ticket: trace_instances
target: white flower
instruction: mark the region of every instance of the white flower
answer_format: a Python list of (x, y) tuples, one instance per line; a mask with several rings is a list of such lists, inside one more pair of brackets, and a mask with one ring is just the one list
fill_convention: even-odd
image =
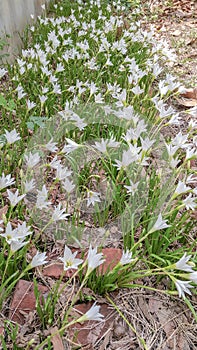
[(20, 195), (19, 197), (18, 192), (19, 194), (18, 188), (15, 193), (10, 192), (12, 191), (7, 190), (8, 196), (8, 198), (10, 202), (12, 207), (16, 206), (26, 195), (27, 194)]
[(11, 241), (10, 246), (11, 251), (14, 252), (18, 251), (18, 250), (30, 242), (28, 241), (26, 241), (24, 242), (25, 237), (17, 240), (15, 240)]
[(138, 155), (136, 154), (132, 154), (131, 150), (130, 149), (126, 151), (125, 149), (123, 152), (122, 159), (121, 161), (117, 160), (115, 160), (116, 164), (114, 165), (119, 171), (122, 168), (126, 168), (128, 166), (133, 162), (137, 161), (138, 157)]
[[(0, 232), (3, 232), (4, 231), (2, 227), (0, 227)], [(0, 220), (0, 226), (3, 222), (3, 220)]]
[(67, 154), (68, 154), (80, 147), (81, 145), (78, 144), (72, 140), (68, 138), (66, 138), (67, 144), (65, 144), (62, 150), (62, 152), (66, 153)]
[(197, 284), (197, 271), (193, 271), (193, 272), (189, 274), (189, 279), (193, 282)]
[(41, 209), (47, 208), (51, 203), (52, 202), (47, 202), (48, 194), (48, 192), (45, 185), (44, 184), (41, 191), (38, 190), (38, 192), (36, 204), (36, 208)]
[(24, 240), (26, 236), (30, 235), (32, 232), (28, 230), (30, 230), (30, 226), (26, 226), (26, 222), (21, 223), (23, 224), (18, 224), (18, 227), (13, 230), (10, 222), (9, 221), (6, 227), (5, 233), (1, 234), (1, 236), (5, 238), (7, 243), (10, 244), (13, 242), (21, 242), (21, 240)]
[(27, 107), (29, 111), (36, 106), (36, 103), (32, 102), (29, 100), (27, 100)]
[(121, 143), (117, 141), (113, 138), (110, 138), (108, 141), (108, 147), (117, 148), (120, 144)]
[(195, 203), (196, 198), (190, 196), (192, 196), (191, 192), (182, 202), (183, 202), (187, 210), (192, 209), (193, 211), (196, 207), (197, 206), (196, 201)]
[(136, 259), (132, 259), (132, 252), (131, 252), (127, 249), (126, 251), (122, 253), (122, 258), (121, 256), (120, 263), (121, 265), (125, 265), (130, 263)]
[(66, 167), (65, 168), (60, 165), (58, 167), (57, 165), (56, 171), (56, 175), (55, 179), (59, 181), (65, 180), (68, 177), (73, 173)]
[(56, 145), (58, 144), (55, 142), (53, 142), (53, 137), (45, 146), (45, 148), (51, 152), (57, 152), (58, 151), (58, 147)]
[(193, 148), (187, 148), (186, 151), (186, 155), (185, 160), (189, 160), (196, 157), (197, 155), (196, 150)]
[(174, 146), (171, 144), (167, 144), (165, 143), (166, 148), (169, 156), (171, 158), (174, 156), (177, 151), (179, 147), (178, 146)]
[(79, 251), (77, 251), (73, 253), (72, 252), (66, 245), (64, 251), (64, 256), (63, 258), (59, 258), (64, 264), (64, 271), (67, 271), (69, 269), (78, 269), (78, 265), (79, 265), (84, 262), (83, 261), (82, 259), (75, 258), (78, 252)]
[(194, 288), (193, 287), (190, 283), (192, 281), (186, 281), (178, 280), (178, 278), (175, 282), (175, 285), (178, 291), (180, 299), (182, 296), (184, 300), (185, 298), (185, 293), (189, 294), (190, 295), (191, 295), (190, 288)]
[(197, 181), (197, 176), (196, 178), (194, 174), (191, 174), (187, 177), (186, 182), (188, 184), (193, 184), (194, 182), (194, 185)]
[(140, 136), (142, 150), (145, 151), (147, 151), (155, 142), (155, 140), (151, 140), (147, 137), (144, 139)]
[(17, 240), (19, 238), (17, 234), (17, 229), (15, 229), (13, 230), (10, 222), (9, 221), (6, 227), (5, 233), (1, 234), (0, 235), (1, 236), (5, 238), (7, 243), (10, 244), (13, 240)]
[(24, 91), (23, 87), (21, 85), (18, 85), (17, 89), (16, 87), (16, 91), (18, 92), (18, 98), (19, 100), (23, 98), (23, 97), (27, 95)]
[(177, 114), (174, 114), (171, 118), (168, 123), (170, 125), (178, 125), (179, 126), (180, 125), (181, 117), (179, 117), (179, 113), (175, 113)]
[(102, 139), (101, 142), (95, 142), (95, 145), (93, 147), (95, 148), (102, 153), (103, 153), (107, 152), (107, 148), (108, 140), (106, 140)]
[(96, 305), (96, 301), (92, 306), (82, 317), (83, 318), (85, 317), (84, 321), (86, 320), (99, 321), (103, 321), (103, 317), (105, 317), (100, 313), (99, 312), (100, 308), (101, 307)]
[(42, 106), (48, 98), (47, 96), (43, 95), (39, 95), (39, 98), (40, 100)]
[(2, 68), (0, 68), (0, 80), (8, 71), (6, 69)]
[(139, 182), (137, 182), (134, 184), (130, 179), (130, 186), (125, 185), (123, 186), (127, 189), (127, 193), (132, 193), (133, 196), (136, 192), (138, 187)]
[(179, 181), (175, 191), (174, 196), (176, 196), (180, 194), (184, 193), (190, 190), (192, 188), (190, 187), (185, 185), (185, 183), (181, 181)]
[(87, 275), (93, 271), (96, 268), (100, 265), (106, 260), (104, 259), (103, 258), (103, 253), (97, 253), (97, 247), (96, 247), (93, 249), (91, 245), (90, 245), (87, 258), (88, 266), (88, 268)]
[(62, 210), (61, 208), (61, 204), (60, 202), (56, 208), (55, 206), (55, 209), (52, 215), (52, 219), (53, 221), (57, 221), (66, 219), (67, 216), (69, 216), (69, 214), (66, 214), (64, 213), (65, 211), (64, 207)]
[(165, 222), (168, 220), (163, 220), (162, 217), (161, 212), (158, 217), (158, 218), (153, 226), (149, 232), (150, 233), (152, 233), (158, 230), (159, 230), (172, 226), (170, 225), (169, 225)]
[(29, 155), (25, 155), (24, 157), (25, 157), (26, 164), (28, 168), (32, 168), (36, 166), (39, 163), (40, 159), (39, 153), (37, 152), (33, 154), (30, 151)]
[(182, 135), (182, 134), (180, 131), (172, 141), (172, 145), (177, 147), (180, 148), (186, 148), (191, 144), (186, 143), (188, 138), (188, 137), (187, 133), (186, 135)]
[(87, 194), (87, 199), (86, 197), (87, 203), (88, 208), (91, 204), (94, 206), (95, 202), (101, 202), (100, 197), (99, 199), (100, 193), (91, 191), (88, 191)]
[(34, 189), (35, 187), (35, 181), (36, 180), (32, 179), (29, 181), (25, 180), (27, 181), (23, 184), (24, 188), (24, 192), (27, 193)]
[(46, 252), (42, 253), (37, 252), (35, 256), (33, 258), (30, 264), (31, 268), (33, 268), (47, 263), (49, 261), (46, 261), (47, 255), (46, 257)]
[(75, 184), (74, 186), (73, 182), (66, 178), (64, 181), (63, 183), (62, 181), (62, 186), (67, 193), (71, 193), (75, 187)]
[(187, 264), (187, 263), (191, 257), (191, 255), (186, 256), (188, 255), (185, 252), (184, 254), (180, 260), (176, 263), (175, 264), (176, 268), (183, 271), (189, 272), (193, 272), (192, 267), (191, 265)]
[(18, 135), (20, 134), (16, 132), (16, 129), (12, 130), (11, 132), (9, 132), (6, 130), (5, 129), (5, 133), (4, 135), (9, 145), (10, 144), (15, 143), (16, 141), (21, 139), (20, 135)]
[(49, 164), (51, 168), (56, 169), (60, 166), (61, 166), (61, 159), (60, 161), (57, 157), (57, 155), (56, 155)]
[(101, 142), (95, 142), (95, 144), (96, 145), (92, 146), (98, 150), (103, 153), (107, 152), (107, 146), (109, 147), (116, 148), (118, 147), (120, 143), (115, 141), (112, 137), (112, 139), (107, 139), (105, 140), (102, 138)]
[(0, 190), (1, 190), (9, 186), (14, 184), (15, 183), (14, 178), (11, 178), (11, 174), (9, 174), (5, 176), (4, 172), (3, 172), (1, 177), (0, 178)]
[(23, 238), (21, 237), (25, 237), (33, 233), (30, 230), (31, 227), (26, 225), (28, 224), (24, 221), (22, 224), (18, 224), (18, 226), (16, 230), (17, 230), (18, 237)]

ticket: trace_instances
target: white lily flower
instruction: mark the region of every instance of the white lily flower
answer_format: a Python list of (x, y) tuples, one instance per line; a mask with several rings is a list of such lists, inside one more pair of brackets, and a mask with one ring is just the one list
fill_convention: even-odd
[(87, 199), (86, 197), (87, 203), (88, 208), (91, 204), (94, 206), (95, 202), (101, 202), (100, 197), (99, 199), (100, 193), (98, 192), (88, 191), (87, 194)]
[(0, 80), (8, 71), (6, 69), (2, 68), (0, 68)]
[(132, 252), (131, 252), (127, 249), (126, 251), (122, 253), (122, 258), (121, 256), (120, 263), (121, 265), (125, 265), (129, 264), (136, 259), (132, 259)]
[(78, 251), (72, 253), (72, 251), (66, 246), (65, 245), (64, 254), (63, 258), (60, 257), (59, 259), (64, 263), (64, 271), (66, 271), (70, 269), (78, 269), (78, 265), (79, 265), (84, 262), (83, 261), (82, 259), (76, 258)]
[(70, 194), (73, 190), (75, 188), (75, 184), (74, 186), (73, 182), (66, 178), (64, 181), (63, 183), (62, 181), (62, 186), (67, 193)]
[(185, 299), (185, 293), (190, 294), (188, 295), (192, 295), (190, 289), (194, 287), (189, 283), (192, 281), (186, 281), (178, 280), (178, 278), (175, 282), (175, 285), (178, 291), (179, 295), (179, 297)]
[(52, 202), (47, 201), (48, 197), (48, 192), (45, 185), (43, 185), (42, 190), (37, 190), (38, 193), (36, 203), (36, 208), (41, 209), (47, 208), (51, 203)]
[(25, 155), (24, 157), (25, 157), (26, 164), (28, 168), (32, 168), (36, 166), (39, 163), (40, 159), (39, 153), (37, 152), (33, 154), (30, 151), (29, 155)]
[(133, 196), (136, 192), (138, 187), (139, 182), (133, 183), (130, 179), (130, 186), (125, 185), (123, 186), (127, 189), (127, 193), (132, 193)]
[(197, 271), (193, 271), (193, 272), (189, 274), (189, 279), (193, 282), (197, 284)]
[(58, 159), (57, 155), (56, 155), (49, 164), (49, 165), (52, 169), (56, 169), (61, 166), (61, 160)]
[(97, 253), (97, 247), (96, 247), (93, 249), (91, 245), (90, 245), (87, 258), (88, 266), (88, 268), (87, 275), (93, 271), (96, 268), (102, 264), (105, 260), (104, 258), (103, 260), (103, 253)]
[(174, 194), (173, 197), (178, 196), (178, 195), (186, 192), (192, 189), (191, 188), (191, 187), (185, 185), (185, 183), (181, 181), (179, 181)]
[(197, 177), (195, 177), (195, 176), (193, 173), (189, 175), (186, 180), (186, 184), (193, 184), (194, 182), (194, 185), (197, 181)]
[(158, 217), (158, 218), (153, 226), (149, 232), (150, 233), (152, 233), (158, 230), (159, 230), (172, 226), (170, 225), (169, 225), (165, 222), (168, 220), (163, 220), (162, 217), (161, 212)]
[(28, 241), (26, 241), (24, 242), (25, 237), (17, 240), (15, 240), (11, 241), (10, 246), (11, 251), (14, 252), (18, 251), (18, 250), (30, 242)]
[(191, 265), (187, 264), (187, 263), (191, 257), (191, 255), (186, 256), (188, 255), (185, 252), (184, 254), (180, 260), (176, 263), (175, 262), (176, 269), (188, 272), (193, 272), (192, 267)]
[(193, 210), (197, 207), (196, 198), (192, 197), (192, 194), (191, 193), (182, 201), (188, 211), (189, 209)]
[(124, 150), (122, 156), (122, 160), (120, 161), (115, 159), (116, 164), (114, 165), (119, 171), (122, 168), (126, 168), (128, 166), (132, 163), (138, 160), (139, 158), (139, 154), (135, 153), (136, 154), (132, 153), (131, 148), (130, 149), (126, 151), (127, 150)]
[(32, 234), (31, 230), (30, 232), (31, 227), (29, 225), (28, 227), (26, 221), (25, 221), (21, 224), (18, 223), (18, 227), (16, 228), (18, 236), (19, 237), (25, 237)]
[(32, 179), (29, 181), (25, 180), (27, 181), (23, 184), (24, 188), (24, 192), (27, 193), (31, 191), (35, 188), (35, 181), (36, 180)]
[(12, 144), (21, 139), (20, 135), (18, 135), (20, 134), (16, 132), (16, 129), (15, 129), (10, 132), (6, 130), (5, 129), (5, 133), (4, 135), (8, 143), (8, 144)]
[(59, 203), (57, 207), (56, 206), (52, 215), (52, 220), (56, 222), (57, 221), (61, 220), (65, 220), (70, 214), (66, 214), (65, 212), (65, 208), (61, 209), (61, 203)]
[(55, 142), (53, 142), (53, 137), (45, 146), (45, 148), (51, 152), (57, 152), (58, 151), (58, 147), (56, 145), (58, 144)]
[(5, 233), (1, 234), (0, 235), (0, 236), (5, 238), (7, 243), (10, 244), (13, 240), (17, 240), (17, 238), (19, 238), (17, 234), (17, 229), (14, 229), (13, 231), (11, 223), (9, 221), (6, 227)]
[(81, 147), (81, 145), (68, 138), (66, 138), (67, 144), (65, 144), (62, 150), (62, 152), (66, 153), (67, 154), (68, 154), (77, 149), (80, 147)]
[(99, 321), (103, 321), (103, 318), (105, 316), (100, 313), (99, 312), (100, 308), (101, 307), (96, 305), (96, 301), (92, 306), (82, 317), (83, 318), (85, 318), (84, 321), (86, 320)]
[[(3, 232), (4, 230), (1, 226), (0, 228), (0, 232)], [(0, 225), (3, 224), (3, 220), (0, 220)]]
[(193, 158), (196, 158), (197, 155), (196, 150), (195, 148), (187, 148), (186, 151), (186, 155), (185, 160), (189, 160)]
[(155, 140), (148, 139), (150, 138), (148, 137), (147, 137), (144, 139), (140, 136), (142, 150), (145, 151), (146, 151), (151, 148), (151, 147), (155, 142)]
[(15, 183), (14, 178), (11, 178), (11, 174), (9, 174), (5, 176), (4, 172), (3, 172), (0, 178), (0, 190), (1, 190), (9, 186), (14, 184)]
[(37, 252), (35, 256), (33, 258), (30, 264), (31, 267), (33, 268), (39, 266), (40, 266), (47, 263), (49, 261), (46, 261), (47, 255), (46, 257), (46, 252), (43, 253)]
[(32, 102), (28, 99), (27, 101), (27, 105), (28, 111), (29, 111), (36, 106), (36, 103)]
[(72, 174), (72, 170), (71, 172), (67, 167), (62, 167), (62, 165), (58, 165), (56, 169), (56, 174), (55, 179), (59, 181), (65, 180), (68, 177)]
[(12, 207), (16, 206), (26, 195), (27, 194), (20, 195), (19, 197), (19, 193), (18, 188), (15, 193), (11, 192), (12, 191), (7, 190), (8, 196), (8, 198), (10, 202)]

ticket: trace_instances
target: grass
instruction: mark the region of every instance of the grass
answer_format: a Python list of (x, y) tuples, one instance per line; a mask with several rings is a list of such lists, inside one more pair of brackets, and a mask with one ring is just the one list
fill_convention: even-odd
[[(191, 160), (196, 158), (195, 144), (193, 140), (195, 129), (189, 129), (166, 141), (162, 135), (164, 128), (179, 124), (178, 116), (168, 103), (168, 99), (177, 93), (179, 84), (165, 69), (165, 62), (172, 56), (165, 43), (157, 43), (151, 34), (142, 30), (137, 19), (136, 3), (130, 11), (123, 4), (87, 1), (83, 6), (79, 0), (71, 3), (65, 0), (58, 4), (50, 4), (53, 17), (39, 16), (37, 23), (27, 30), (24, 40), (25, 49), (13, 65), (7, 65), (0, 75), (8, 74), (9, 88), (0, 94), (2, 133), (1, 131), (0, 198), (3, 211), (1, 226), (1, 277), (0, 298), (2, 311), (17, 282), (22, 278), (34, 280), (37, 313), (41, 327), (39, 339), (26, 345), (26, 349), (38, 349), (45, 345), (49, 349), (52, 335), (46, 338), (43, 331), (56, 321), (60, 334), (79, 319), (68, 320), (72, 308), (78, 299), (83, 300), (83, 288), (88, 287), (96, 293), (104, 296), (117, 289), (143, 287), (144, 278), (155, 276), (155, 283), (145, 287), (155, 291), (164, 277), (169, 285), (161, 291), (168, 295), (178, 295), (183, 298), (195, 315), (194, 309), (185, 294), (196, 293), (197, 274), (195, 270), (196, 256), (195, 220), (190, 217), (196, 206), (195, 172), (191, 165)], [(79, 241), (87, 222), (92, 228), (93, 235), (97, 235), (98, 229), (102, 227), (106, 236), (109, 224), (116, 226), (122, 235), (121, 245), (123, 251), (122, 260), (113, 268), (109, 269), (103, 274), (98, 267), (103, 265), (102, 248), (106, 245), (103, 239), (99, 247), (89, 247), (88, 256), (84, 255), (86, 251)], [(44, 265), (57, 237), (65, 240), (64, 256), (60, 258), (64, 264), (64, 271), (61, 277), (46, 299), (40, 303), (35, 268)], [(76, 268), (76, 274), (65, 282), (64, 287), (77, 283), (77, 294), (71, 296), (69, 305), (62, 310), (57, 310), (60, 282), (65, 281), (64, 273), (72, 267)], [(78, 242), (82, 251), (81, 262), (67, 247), (68, 242)], [(17, 350), (16, 328), (10, 322), (11, 338)], [(79, 318), (81, 322), (91, 319), (89, 315)], [(140, 336), (142, 347), (147, 348), (144, 341)], [(35, 256), (31, 255), (32, 248), (38, 252)], [(99, 318), (97, 309), (93, 319)], [(6, 343), (3, 339), (2, 346), (6, 349)], [(126, 11), (128, 18), (121, 16)], [(63, 317), (58, 317), (59, 313), (64, 312)]]

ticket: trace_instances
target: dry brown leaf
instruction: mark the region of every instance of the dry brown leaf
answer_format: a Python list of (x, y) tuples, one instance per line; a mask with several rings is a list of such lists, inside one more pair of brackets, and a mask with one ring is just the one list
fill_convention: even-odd
[(193, 88), (195, 89), (189, 89), (179, 95), (183, 98), (190, 99), (196, 99), (197, 101), (197, 88)]
[(188, 107), (192, 107), (197, 106), (197, 99), (187, 99), (183, 98), (179, 99), (177, 98), (178, 103), (181, 105)]
[(54, 334), (56, 335), (52, 336), (51, 341), (53, 345), (53, 350), (64, 350), (64, 346), (62, 340), (58, 331), (58, 327), (52, 327), (54, 328), (50, 328), (50, 335)]

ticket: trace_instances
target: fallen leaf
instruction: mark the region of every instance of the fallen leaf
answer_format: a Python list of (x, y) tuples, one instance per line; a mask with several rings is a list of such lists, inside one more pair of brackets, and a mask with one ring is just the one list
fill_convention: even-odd
[[(77, 323), (68, 329), (68, 335), (70, 339), (81, 346), (81, 349), (95, 350), (95, 344), (103, 338), (104, 338), (107, 332), (112, 329), (112, 325), (114, 318), (114, 311), (105, 303), (100, 305), (100, 313), (104, 315), (104, 322), (91, 321), (87, 321), (82, 323)], [(75, 317), (78, 317), (85, 313), (89, 310), (93, 303), (89, 303), (76, 305), (73, 309), (73, 313)]]
[(99, 267), (99, 272), (103, 274), (109, 269), (110, 270), (112, 270), (120, 260), (122, 256), (122, 250), (118, 248), (105, 248), (101, 250), (105, 258), (105, 262), (101, 265)]
[(190, 89), (186, 90), (180, 94), (181, 97), (187, 99), (193, 99), (197, 100), (197, 87), (193, 89)]
[(188, 99), (183, 98), (181, 99), (177, 98), (178, 103), (181, 105), (188, 107), (192, 107), (197, 106), (197, 101), (196, 99), (192, 99), (186, 98)]
[[(25, 323), (25, 314), (27, 314), (35, 309), (36, 299), (34, 293), (34, 284), (31, 282), (24, 280), (19, 280), (19, 281), (16, 286), (10, 308), (9, 313), (9, 319), (21, 325)], [(38, 284), (38, 289), (42, 294), (47, 293), (48, 289), (47, 287), (40, 284)]]
[(50, 328), (50, 335), (54, 334), (56, 335), (52, 336), (51, 341), (53, 346), (53, 350), (63, 350), (65, 349), (60, 335), (58, 331), (58, 328), (56, 327), (52, 327), (54, 328)]

